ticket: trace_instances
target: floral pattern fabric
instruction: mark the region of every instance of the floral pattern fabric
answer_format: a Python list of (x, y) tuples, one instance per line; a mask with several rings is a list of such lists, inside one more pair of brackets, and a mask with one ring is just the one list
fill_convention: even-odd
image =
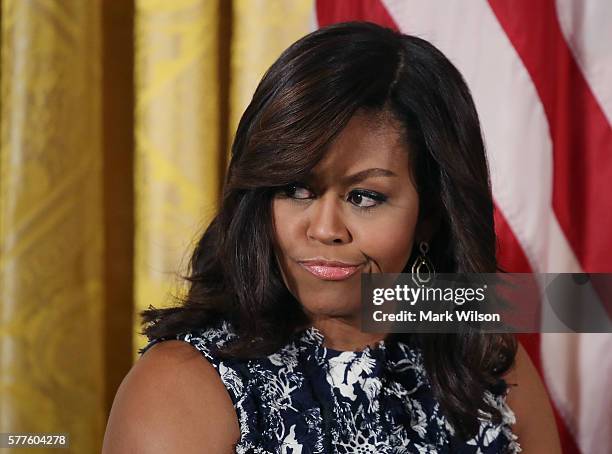
[[(231, 360), (217, 358), (214, 351), (236, 337), (230, 324), (225, 321), (213, 327), (172, 337), (190, 343), (214, 366), (228, 391), (237, 413), (241, 434), (235, 449), (237, 454), (310, 454), (321, 453), (358, 454), (377, 453), (394, 454), (415, 453), (422, 454), (445, 453), (481, 454), (494, 453), (519, 453), (521, 449), (516, 436), (510, 429), (516, 418), (506, 403), (506, 385), (496, 392), (486, 391), (483, 398), (501, 411), (502, 424), (494, 424), (482, 413), (479, 430), (475, 437), (466, 441), (458, 437), (433, 396), (425, 371), (421, 351), (398, 341), (382, 341), (361, 351), (339, 351), (324, 347), (324, 335), (314, 326), (297, 333), (280, 351), (261, 359)], [(142, 350), (141, 354), (164, 338), (155, 338)]]

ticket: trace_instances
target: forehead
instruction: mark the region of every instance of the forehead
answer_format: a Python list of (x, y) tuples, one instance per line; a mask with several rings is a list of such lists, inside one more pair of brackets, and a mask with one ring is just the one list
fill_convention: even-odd
[(403, 129), (400, 122), (387, 112), (358, 112), (351, 119), (332, 144), (324, 157), (313, 170), (315, 174), (328, 174), (345, 173), (370, 167), (379, 167), (386, 168), (400, 174), (408, 174), (409, 170), (408, 163), (408, 146), (404, 138)]

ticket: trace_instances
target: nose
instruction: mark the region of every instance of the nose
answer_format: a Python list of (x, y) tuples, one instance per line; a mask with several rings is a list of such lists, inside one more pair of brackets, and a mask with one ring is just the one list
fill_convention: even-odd
[(308, 238), (327, 244), (343, 244), (349, 242), (351, 238), (350, 232), (347, 227), (344, 221), (339, 200), (332, 193), (328, 193), (314, 201), (309, 208), (309, 221), (307, 231)]

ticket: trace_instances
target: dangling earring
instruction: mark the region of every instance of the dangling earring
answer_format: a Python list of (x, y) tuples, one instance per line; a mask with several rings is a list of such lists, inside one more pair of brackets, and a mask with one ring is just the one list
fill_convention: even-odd
[[(427, 256), (429, 246), (426, 241), (421, 241), (419, 244), (419, 249), (421, 253), (416, 259), (412, 266), (412, 281), (418, 286), (422, 287), (430, 285), (435, 277), (436, 273), (433, 264)], [(426, 276), (424, 271), (423, 268), (426, 268)]]

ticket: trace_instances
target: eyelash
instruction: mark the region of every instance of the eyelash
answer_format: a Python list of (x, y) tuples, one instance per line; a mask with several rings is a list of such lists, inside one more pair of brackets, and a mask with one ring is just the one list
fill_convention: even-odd
[[(376, 192), (364, 190), (354, 190), (349, 193), (349, 199), (351, 194), (366, 197), (376, 202), (374, 205), (368, 206), (363, 206), (355, 205), (357, 209), (367, 212), (379, 206), (387, 200), (387, 197), (384, 195)], [(292, 183), (282, 188), (282, 193), (288, 197), (294, 200), (299, 201), (307, 200), (309, 198), (297, 198), (293, 197), (292, 192), (292, 188), (302, 188), (310, 191), (307, 186), (299, 183)]]

